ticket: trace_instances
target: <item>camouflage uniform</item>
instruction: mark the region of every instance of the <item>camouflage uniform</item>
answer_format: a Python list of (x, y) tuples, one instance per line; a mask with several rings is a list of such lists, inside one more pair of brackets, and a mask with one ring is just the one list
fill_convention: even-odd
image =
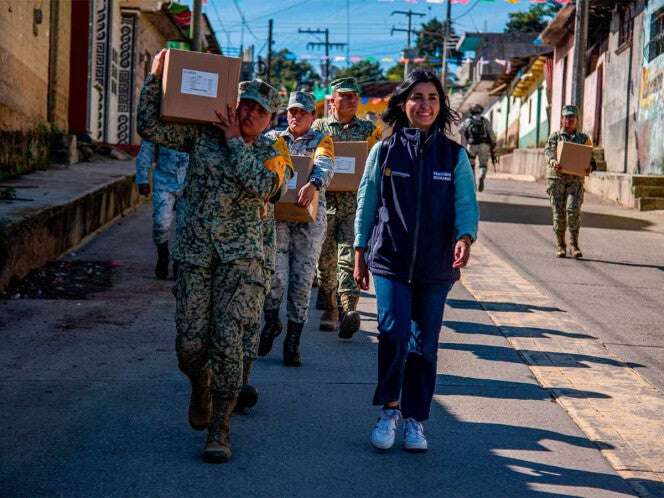
[(153, 239), (156, 245), (168, 242), (175, 211), (176, 232), (180, 232), (183, 226), (184, 204), (182, 197), (188, 162), (188, 155), (169, 148), (157, 146), (149, 141), (143, 141), (136, 159), (136, 181), (138, 185), (149, 184), (149, 172), (154, 166), (153, 183)]
[(304, 223), (277, 221), (277, 257), (276, 272), (272, 281), (272, 288), (266, 300), (265, 310), (279, 310), (286, 286), (288, 286), (288, 304), (287, 315), (289, 322), (304, 323), (307, 319), (311, 288), (327, 225), (325, 190), (332, 179), (334, 168), (334, 147), (331, 138), (311, 129), (304, 135), (295, 139), (288, 130), (270, 132), (269, 136), (274, 138), (282, 137), (288, 146), (291, 155), (314, 156), (314, 165), (310, 177), (320, 188), (317, 218), (315, 223)]
[(185, 190), (185, 227), (176, 239), (175, 256), (180, 263), (176, 287), (176, 320), (177, 332), (176, 347), (180, 369), (194, 382), (201, 376), (204, 369), (209, 368), (212, 374), (211, 385), (213, 400), (237, 398), (242, 383), (243, 363), (247, 310), (261, 308), (265, 282), (262, 266), (264, 254), (261, 214), (266, 200), (280, 190), (286, 170), (292, 168), (285, 144), (265, 141), (248, 148), (240, 137), (225, 140), (221, 132), (211, 125), (189, 125), (166, 123), (160, 120), (160, 80), (151, 75), (146, 78), (141, 95), (138, 113), (138, 130), (143, 137), (158, 144), (191, 154)]
[(549, 138), (545, 150), (545, 155), (547, 162), (547, 190), (553, 210), (553, 229), (557, 237), (564, 242), (566, 228), (568, 228), (573, 241), (577, 241), (581, 223), (581, 208), (584, 197), (584, 177), (563, 174), (555, 170), (552, 164), (556, 159), (558, 141), (565, 141), (588, 145), (593, 145), (587, 134), (579, 132), (570, 134), (562, 130), (552, 133)]
[[(266, 211), (262, 221), (263, 250), (262, 267), (263, 280), (262, 293), (259, 297), (259, 306), (247, 308), (246, 313), (244, 340), (244, 351), (246, 359), (253, 360), (257, 358), (257, 354), (260, 334), (260, 328), (261, 312), (264, 308), (266, 297), (270, 291), (276, 264), (277, 254), (277, 237), (273, 203), (269, 202), (265, 207)], [(251, 148), (260, 159), (267, 152), (269, 157), (270, 151), (269, 144), (278, 144), (287, 155), (287, 145), (282, 137), (265, 134), (258, 138)], [(282, 188), (286, 188), (291, 171), (287, 171)]]
[[(326, 196), (327, 204), (327, 231), (318, 264), (318, 278), (319, 288), (323, 291), (330, 292), (336, 288), (339, 294), (348, 293), (359, 295), (359, 291), (353, 278), (354, 264), (353, 244), (354, 240), (354, 222), (357, 205), (356, 198), (356, 192), (327, 192)], [(381, 138), (381, 131), (370, 120), (362, 120), (356, 117), (349, 123), (342, 123), (332, 116), (314, 121), (312, 126), (313, 130), (319, 131), (329, 136), (335, 141), (367, 141), (369, 149)]]

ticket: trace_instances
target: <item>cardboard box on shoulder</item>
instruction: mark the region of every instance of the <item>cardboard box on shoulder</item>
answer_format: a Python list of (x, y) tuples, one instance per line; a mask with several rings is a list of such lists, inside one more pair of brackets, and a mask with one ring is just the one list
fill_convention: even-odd
[(586, 172), (590, 165), (593, 151), (593, 147), (588, 145), (584, 145), (571, 142), (560, 141), (557, 146), (557, 159), (561, 167), (560, 172), (564, 174), (583, 177), (587, 176)]
[(161, 117), (168, 121), (195, 123), (214, 123), (218, 121), (215, 110), (225, 110), (227, 105), (235, 106), (237, 102), (241, 60), (214, 54), (170, 49), (166, 52), (162, 82)]
[(368, 145), (366, 141), (354, 141), (352, 142), (334, 142), (335, 154), (335, 171), (330, 185), (327, 190), (332, 192), (347, 191), (353, 192), (358, 190), (361, 179), (363, 175), (368, 154)]
[(302, 207), (297, 204), (298, 194), (301, 188), (308, 182), (313, 166), (313, 158), (309, 156), (301, 156), (293, 155), (291, 158), (293, 162), (294, 170), (294, 175), (288, 183), (288, 190), (279, 200), (275, 205), (274, 215), (276, 220), (281, 221), (308, 223), (315, 223), (318, 210), (319, 193), (317, 191), (312, 201), (307, 208)]

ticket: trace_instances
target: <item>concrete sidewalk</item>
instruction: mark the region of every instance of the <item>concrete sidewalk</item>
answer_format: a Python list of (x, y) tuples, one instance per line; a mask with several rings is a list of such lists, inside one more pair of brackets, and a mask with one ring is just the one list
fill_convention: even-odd
[[(401, 440), (391, 452), (379, 455), (369, 445), (369, 435), (378, 411), (370, 403), (375, 381), (376, 343), (375, 301), (370, 293), (362, 297), (363, 330), (350, 342), (340, 342), (334, 334), (316, 331), (319, 312), (314, 311), (303, 338), (303, 368), (285, 369), (280, 362), (281, 339), (277, 340), (274, 352), (257, 363), (253, 380), (260, 392), (260, 402), (249, 415), (234, 417), (233, 438), (235, 455), (231, 463), (215, 467), (200, 462), (204, 435), (190, 430), (185, 419), (189, 388), (175, 361), (172, 284), (152, 279), (153, 249), (150, 239), (150, 211), (145, 205), (77, 252), (76, 258), (119, 262), (113, 289), (84, 301), (0, 301), (1, 367), (0, 455), (0, 496), (11, 496), (407, 496), (486, 497), (581, 496), (594, 497), (633, 496), (633, 489), (618, 475), (551, 396), (551, 390), (540, 388), (531, 372), (484, 311), (460, 283), (455, 286), (449, 300), (440, 346), (438, 387), (430, 421), (426, 425), (431, 451), (414, 456), (401, 450)], [(590, 398), (603, 395), (579, 390), (576, 395)]]

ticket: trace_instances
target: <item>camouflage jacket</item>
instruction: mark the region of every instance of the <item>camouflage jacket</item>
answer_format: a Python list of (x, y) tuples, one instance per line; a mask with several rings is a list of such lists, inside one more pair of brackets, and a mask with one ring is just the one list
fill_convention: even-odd
[(375, 143), (381, 139), (381, 130), (374, 123), (369, 120), (365, 120), (354, 117), (350, 123), (341, 123), (335, 116), (331, 115), (326, 118), (318, 119), (312, 124), (312, 130), (319, 131), (329, 136), (335, 141), (367, 141), (369, 150), (372, 148)]
[(253, 146), (246, 146), (242, 138), (236, 137), (227, 141), (215, 126), (167, 123), (160, 119), (160, 80), (149, 74), (141, 92), (138, 111), (138, 132), (145, 139), (166, 147), (190, 154), (189, 167), (184, 189), (184, 227), (176, 240), (174, 256), (177, 260), (200, 266), (208, 266), (212, 263), (215, 250), (221, 263), (244, 258), (260, 259), (264, 258), (263, 241), (263, 225), (261, 217), (266, 200), (280, 190), (287, 172), (293, 167), (284, 141), (259, 140)]
[(559, 178), (576, 179), (582, 182), (584, 178), (560, 173), (552, 166), (552, 161), (557, 160), (557, 147), (560, 140), (585, 145), (592, 145), (592, 142), (589, 136), (581, 132), (577, 132), (570, 134), (560, 129), (559, 131), (553, 132), (548, 139), (547, 145), (544, 152), (547, 166), (547, 179), (557, 179)]
[(311, 129), (301, 137), (295, 138), (288, 129), (281, 131), (273, 130), (268, 133), (268, 136), (274, 139), (278, 137), (282, 137), (289, 149), (289, 154), (294, 155), (309, 156), (313, 155), (314, 161), (313, 168), (310, 175), (310, 179), (317, 179), (321, 186), (321, 192), (329, 185), (334, 173), (334, 146), (331, 138), (322, 132)]

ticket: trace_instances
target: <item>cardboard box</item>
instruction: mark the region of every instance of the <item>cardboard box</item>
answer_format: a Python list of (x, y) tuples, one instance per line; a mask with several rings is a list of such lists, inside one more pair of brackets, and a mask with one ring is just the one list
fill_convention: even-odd
[(275, 219), (279, 221), (285, 221), (307, 223), (313, 223), (316, 221), (319, 197), (319, 193), (317, 191), (314, 198), (307, 208), (302, 207), (297, 204), (298, 197), (298, 193), (303, 186), (308, 183), (311, 171), (313, 167), (313, 159), (309, 156), (298, 156), (291, 156), (293, 162), (295, 173), (293, 177), (288, 183), (288, 190), (275, 205)]
[(170, 49), (166, 52), (162, 82), (161, 116), (164, 120), (180, 122), (199, 123), (213, 123), (218, 121), (215, 110), (225, 110), (227, 105), (235, 106), (237, 104), (241, 59), (206, 53)]
[(575, 143), (560, 141), (557, 147), (557, 159), (562, 168), (559, 172), (569, 175), (578, 176), (582, 177), (587, 176), (586, 171), (590, 166), (593, 151), (593, 147), (588, 145), (583, 145)]
[(327, 190), (335, 192), (338, 191), (357, 191), (359, 187), (361, 179), (363, 175), (368, 154), (368, 145), (366, 141), (356, 141), (354, 142), (334, 142), (335, 154), (335, 172), (330, 185)]

